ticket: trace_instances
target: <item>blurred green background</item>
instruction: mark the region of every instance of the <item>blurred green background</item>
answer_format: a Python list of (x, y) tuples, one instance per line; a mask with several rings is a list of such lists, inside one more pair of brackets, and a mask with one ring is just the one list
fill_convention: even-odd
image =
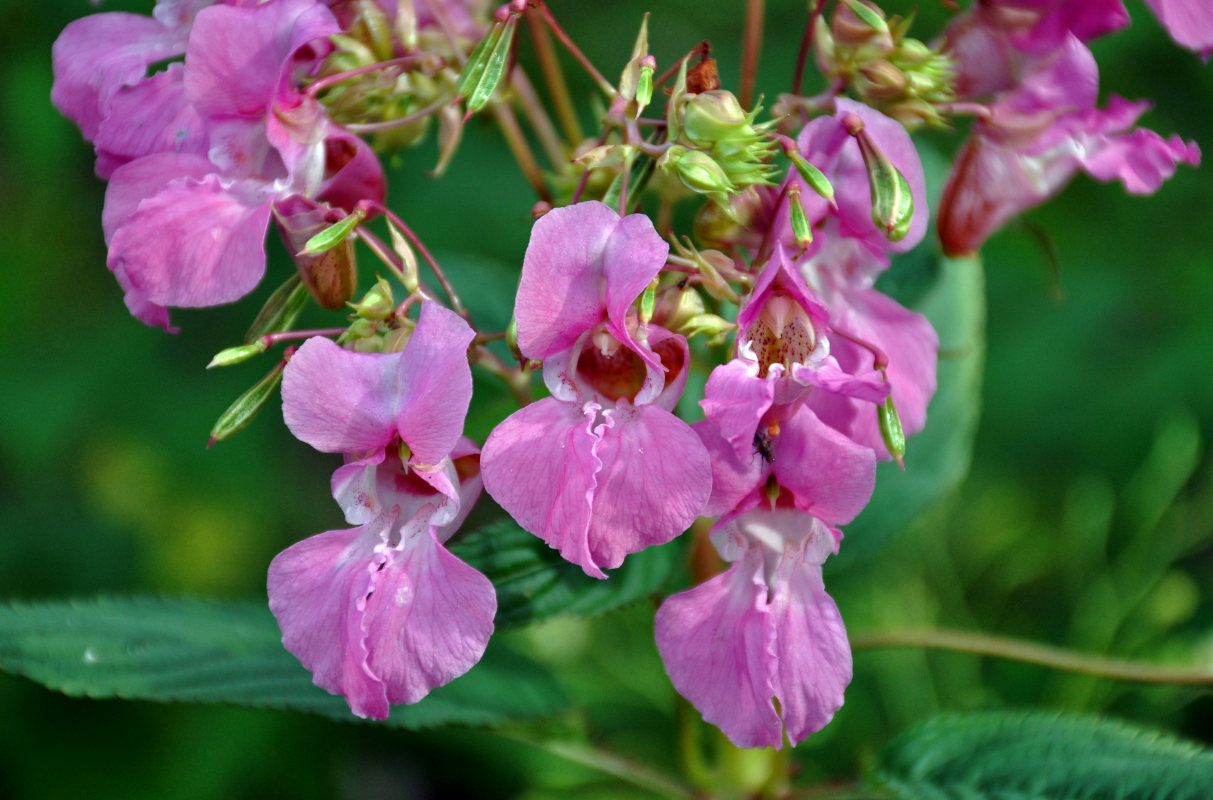
[[(1026, 216), (1056, 247), (1059, 276), (1028, 229), (1011, 226), (986, 247), (989, 328), (983, 411), (971, 474), (953, 498), (873, 554), (825, 575), (853, 635), (902, 627), (946, 626), (994, 632), (1153, 662), (1213, 668), (1213, 475), (1205, 446), (1213, 432), (1213, 188), (1206, 169), (1184, 169), (1154, 198), (1128, 198), (1118, 188), (1079, 178), (1063, 196)], [(84, 0), (39, 4), (0, 0), (0, 248), (5, 262), (0, 304), (0, 598), (38, 598), (134, 593), (260, 598), (271, 556), (297, 539), (342, 524), (326, 486), (335, 461), (290, 438), (272, 410), (234, 440), (204, 449), (212, 421), (268, 364), (204, 372), (211, 354), (238, 341), (265, 296), (291, 271), (273, 234), (268, 281), (237, 306), (173, 314), (183, 332), (172, 337), (130, 319), (105, 265), (100, 219), (104, 187), (92, 174), (92, 151), (50, 105), (50, 44), (68, 20), (97, 10)], [(12, 677), (0, 678), (0, 798), (555, 797), (630, 797), (629, 790), (597, 774), (487, 732), (459, 730), (407, 733), (283, 713), (70, 699)], [(856, 678), (834, 723), (795, 751), (805, 779), (853, 776), (865, 754), (933, 710), (1012, 706), (1099, 710), (1213, 743), (1213, 705), (1207, 693), (1097, 681), (964, 655), (884, 650), (856, 653)], [(651, 608), (639, 607), (589, 622), (562, 620), (509, 636), (514, 644), (555, 668), (583, 713), (551, 724), (579, 730), (626, 755), (674, 767), (675, 701), (651, 641)], [(449, 174), (437, 182), (425, 176), (437, 156), (432, 141), (402, 155), (391, 174), (390, 201), (436, 251), (476, 254), (478, 272), (500, 275), (498, 306), (505, 314), (529, 231), (531, 196), (504, 148), (478, 118)], [(1130, 2), (1133, 28), (1095, 44), (1105, 92), (1157, 101), (1144, 125), (1195, 140), (1213, 157), (1213, 73), (1195, 56), (1172, 45), (1142, 2)], [(651, 42), (663, 66), (704, 38), (713, 42), (727, 88), (737, 75), (741, 4), (676, 1), (652, 6)], [(619, 71), (647, 3), (586, 4), (553, 0), (554, 11), (608, 76)], [(803, 3), (770, 1), (759, 85), (770, 97), (787, 88), (803, 17)], [(929, 3), (914, 32), (934, 31), (943, 10)], [(954, 151), (959, 137), (932, 136), (944, 153)], [(493, 421), (486, 416), (471, 426), (481, 441)], [(148, 13), (150, 2), (104, 5)], [(577, 92), (590, 89), (570, 66)]]

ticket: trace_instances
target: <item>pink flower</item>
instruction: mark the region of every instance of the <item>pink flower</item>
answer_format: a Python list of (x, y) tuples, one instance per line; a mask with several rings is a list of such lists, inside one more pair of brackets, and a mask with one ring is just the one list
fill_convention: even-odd
[(1149, 105), (1112, 97), (1106, 110), (1097, 110), (1098, 72), (1093, 56), (1077, 37), (1069, 36), (1063, 48), (1038, 64), (1023, 80), (1019, 87), (991, 104), (989, 119), (978, 123), (975, 132), (958, 157), (941, 199), (939, 230), (945, 251), (952, 255), (974, 251), (1007, 220), (1057, 194), (1079, 170), (1101, 181), (1120, 180), (1131, 194), (1152, 194), (1173, 174), (1177, 163), (1199, 164), (1200, 148), (1175, 136), (1165, 139), (1151, 131), (1132, 127)]
[(356, 715), (384, 719), (393, 703), (412, 703), (469, 670), (481, 657), (492, 632), (497, 599), (488, 579), (449, 553), (443, 546), (469, 512), (481, 487), (475, 444), (459, 437), (471, 396), (471, 377), (465, 353), (475, 335), (457, 315), (427, 301), (405, 351), (386, 355), (352, 353), (325, 339), (312, 338), (290, 359), (283, 380), (283, 415), (293, 434), (322, 451), (347, 453), (348, 463), (333, 474), (332, 491), (352, 529), (323, 532), (282, 551), (271, 563), (267, 583), (270, 606), (282, 629), (284, 646), (312, 672), (316, 685), (345, 696)]
[(743, 303), (737, 319), (736, 358), (712, 370), (701, 405), (740, 459), (745, 459), (752, 450), (756, 434), (762, 426), (776, 425), (791, 416), (807, 398), (821, 391), (855, 398), (870, 404), (883, 402), (890, 389), (880, 373), (869, 369), (853, 374), (844, 371), (831, 353), (831, 342), (826, 309), (807, 287), (804, 280), (786, 256), (781, 245), (777, 245), (771, 259), (759, 277), (752, 293)]
[(544, 361), (544, 381), (553, 395), (526, 406), (503, 421), (485, 441), (482, 463), (486, 491), (517, 521), (594, 577), (605, 578), (602, 568), (617, 568), (627, 554), (671, 540), (694, 521), (710, 492), (708, 454), (690, 427), (670, 413), (686, 382), (688, 351), (685, 339), (656, 326), (640, 324), (630, 307), (663, 266), (669, 250), (646, 216), (632, 215), (622, 218), (602, 203), (590, 202), (553, 210), (536, 222), (525, 257), (516, 305), (519, 347), (526, 357)]
[(821, 566), (831, 552), (836, 552), (839, 534), (830, 524), (811, 514), (789, 508), (755, 508), (716, 525), (711, 537), (722, 557), (735, 563), (725, 572), (688, 591), (668, 597), (656, 613), (654, 638), (674, 688), (738, 747), (781, 747), (785, 736), (793, 746), (826, 725), (841, 706), (852, 674), (851, 652), (840, 613), (823, 586)]
[(126, 292), (128, 307), (144, 322), (168, 327), (168, 306), (199, 307), (235, 301), (257, 285), (265, 269), (264, 236), (276, 204), (307, 213), (329, 202), (350, 210), (360, 199), (380, 200), (384, 194), (380, 164), (363, 141), (333, 126), (316, 102), (294, 88), (294, 77), (314, 64), (328, 44), (320, 40), (339, 30), (328, 9), (313, 0), (279, 0), (249, 8), (222, 5), (205, 8), (194, 15), (185, 49), (186, 63), (116, 93), (97, 137), (99, 163), (112, 170), (103, 220), (109, 252), (107, 263)]

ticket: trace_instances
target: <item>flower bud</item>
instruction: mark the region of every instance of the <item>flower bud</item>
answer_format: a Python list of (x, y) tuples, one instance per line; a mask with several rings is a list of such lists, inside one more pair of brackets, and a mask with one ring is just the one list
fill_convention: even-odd
[(736, 327), (735, 323), (730, 322), (717, 315), (708, 313), (693, 316), (675, 330), (688, 338), (698, 335), (706, 335), (710, 337), (709, 344), (718, 344), (723, 342), (725, 336)]
[(653, 323), (670, 330), (677, 330), (692, 318), (705, 313), (705, 309), (702, 298), (697, 291), (677, 285), (663, 287), (657, 294), (655, 311), (651, 319)]
[(891, 100), (903, 95), (910, 82), (906, 75), (889, 61), (881, 60), (869, 62), (860, 67), (855, 83), (855, 89), (863, 97), (878, 100)]
[(698, 150), (690, 150), (680, 146), (673, 146), (659, 160), (657, 166), (664, 169), (673, 169), (682, 183), (691, 190), (706, 195), (719, 205), (727, 209), (729, 195), (735, 192), (736, 188), (722, 167), (706, 153)]
[(790, 215), (792, 231), (799, 247), (806, 248), (812, 241), (812, 230), (800, 196), (801, 192), (798, 186), (792, 186), (789, 190), (788, 197), (790, 205)]
[(268, 346), (260, 339), (249, 344), (226, 348), (215, 355), (205, 368), (209, 369), (219, 366), (227, 366), (242, 362), (254, 356), (266, 352)]
[(341, 308), (352, 296), (356, 286), (356, 263), (351, 232), (365, 217), (365, 212), (357, 211), (332, 224), (327, 220), (333, 210), (296, 197), (275, 204), (273, 211), (284, 241), (293, 258), (304, 286), (322, 307), (331, 310)]
[(375, 321), (385, 320), (392, 315), (395, 306), (390, 284), (380, 276), (376, 283), (364, 296), (360, 302), (352, 306), (357, 316), (363, 319)]
[(303, 285), (301, 277), (296, 273), (289, 278), (272, 293), (254, 320), (244, 338), (246, 343), (251, 343), (263, 335), (289, 330), (292, 326), (306, 303), (309, 293), (307, 287)]
[(869, 46), (884, 50), (893, 48), (892, 38), (884, 12), (873, 3), (863, 0), (842, 0), (835, 8), (831, 23), (830, 29), (835, 45), (850, 48), (858, 48)]
[(906, 440), (899, 416), (895, 408), (891, 393), (882, 404), (877, 407), (878, 419), (882, 439), (891, 456), (904, 468), (903, 458), (906, 447)]
[(863, 122), (853, 113), (842, 120), (849, 134), (857, 140), (867, 173), (870, 186), (873, 222), (890, 241), (899, 241), (906, 236), (913, 218), (914, 204), (909, 185), (904, 176), (881, 150), (863, 128)]
[(726, 140), (737, 135), (752, 135), (753, 130), (750, 126), (748, 116), (733, 93), (726, 90), (716, 90), (688, 96), (683, 115), (683, 130), (686, 137), (691, 143), (698, 146), (709, 147), (718, 141)]

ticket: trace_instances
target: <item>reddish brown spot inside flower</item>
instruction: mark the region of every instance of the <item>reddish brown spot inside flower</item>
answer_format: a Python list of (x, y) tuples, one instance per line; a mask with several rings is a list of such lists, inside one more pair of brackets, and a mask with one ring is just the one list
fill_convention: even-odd
[(667, 370), (665, 374), (664, 387), (668, 387), (677, 379), (685, 365), (683, 351), (674, 339), (665, 339), (652, 348)]
[(773, 364), (783, 364), (789, 371), (792, 364), (804, 362), (816, 347), (816, 335), (807, 312), (792, 297), (778, 291), (768, 299), (757, 319), (746, 333), (759, 365), (759, 377), (765, 377)]
[(578, 376), (595, 391), (610, 400), (632, 399), (644, 383), (647, 371), (644, 362), (634, 353), (606, 334), (594, 336), (578, 358), (577, 367)]

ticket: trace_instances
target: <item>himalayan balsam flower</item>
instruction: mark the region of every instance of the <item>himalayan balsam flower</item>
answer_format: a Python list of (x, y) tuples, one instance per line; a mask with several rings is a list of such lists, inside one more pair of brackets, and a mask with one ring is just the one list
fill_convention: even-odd
[(850, 521), (869, 500), (875, 479), (875, 454), (821, 423), (808, 408), (802, 408), (742, 464), (708, 419), (695, 426), (710, 444), (716, 483), (708, 514), (730, 506), (734, 507), (712, 531), (712, 542), (733, 567), (693, 589), (666, 599), (656, 616), (655, 636), (665, 667), (676, 689), (740, 747), (781, 746), (785, 734), (793, 745), (825, 725), (842, 704), (844, 691), (851, 678), (851, 654), (839, 612), (822, 584), (821, 565), (842, 539), (836, 526)]
[(710, 468), (706, 451), (690, 427), (671, 413), (687, 379), (688, 348), (684, 338), (638, 320), (632, 305), (665, 264), (668, 248), (647, 217), (637, 214), (622, 218), (603, 203), (589, 202), (552, 210), (536, 222), (524, 260), (516, 307), (519, 348), (526, 357), (543, 361), (543, 376), (551, 396), (530, 404), (504, 420), (487, 438), (482, 458), (485, 489), (522, 525), (594, 577), (604, 578), (603, 568), (617, 568), (627, 554), (670, 541), (692, 523), (702, 508), (710, 492)]
[(326, 339), (314, 338), (304, 344), (287, 364), (282, 387), (284, 418), (294, 435), (322, 451), (346, 453), (348, 463), (333, 473), (332, 492), (353, 528), (320, 533), (281, 552), (270, 565), (267, 584), (271, 608), (283, 631), (283, 645), (313, 672), (315, 684), (345, 697), (356, 715), (384, 719), (391, 704), (412, 703), (469, 670), (482, 656), (492, 631), (497, 599), (489, 579), (448, 552), (443, 545), (467, 515), (481, 488), (476, 446), (460, 435), (473, 388), (465, 353), (475, 335), (456, 314), (427, 301), (404, 352), (366, 355), (347, 351)]
[(1145, 102), (1133, 103), (1113, 95), (1106, 110), (1097, 109), (1098, 69), (1091, 53), (1077, 37), (1070, 36), (1062, 48), (1037, 65), (1016, 89), (991, 103), (989, 118), (976, 124), (974, 134), (961, 152), (941, 198), (939, 231), (946, 253), (973, 252), (1007, 220), (1057, 194), (1080, 170), (1102, 181), (1120, 180), (1129, 194), (1152, 194), (1174, 173), (1177, 163), (1199, 164), (1199, 147), (1176, 136), (1166, 139), (1149, 130), (1132, 127), (1149, 105)]

